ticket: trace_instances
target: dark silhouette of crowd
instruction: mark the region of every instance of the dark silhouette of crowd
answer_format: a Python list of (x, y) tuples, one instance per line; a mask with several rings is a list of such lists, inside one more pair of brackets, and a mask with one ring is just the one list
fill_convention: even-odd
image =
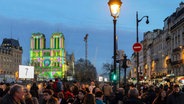
[(92, 81), (89, 83), (83, 83), (76, 81), (69, 82), (65, 81), (61, 81), (60, 79), (56, 78), (53, 80), (41, 82), (33, 82), (26, 84), (9, 84), (1, 83), (0, 86), (0, 104), (184, 104), (184, 87), (180, 85), (171, 83), (172, 84), (163, 84), (157, 85), (151, 84), (153, 85), (145, 84), (135, 85), (129, 83), (125, 85), (120, 85), (115, 91), (112, 84), (108, 82), (98, 82)]

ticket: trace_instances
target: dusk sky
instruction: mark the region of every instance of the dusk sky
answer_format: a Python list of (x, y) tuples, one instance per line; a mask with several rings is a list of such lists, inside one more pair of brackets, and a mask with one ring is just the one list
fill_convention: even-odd
[[(65, 44), (66, 50), (69, 54), (73, 52), (75, 56), (75, 60), (78, 60), (80, 58), (85, 58), (85, 47), (84, 36), (89, 33), (88, 42), (88, 58), (96, 67), (99, 74), (103, 72), (102, 65), (103, 67), (103, 63), (110, 63), (114, 60), (112, 59), (113, 53), (113, 17), (111, 17), (108, 5), (108, 0), (0, 0), (0, 42), (2, 42), (3, 38), (13, 38), (19, 40), (20, 44), (23, 48), (23, 58), (22, 63), (29, 59), (30, 42), (31, 34), (39, 32), (45, 34), (47, 43), (47, 47), (49, 48), (50, 40), (52, 33), (57, 32), (62, 32), (65, 37)], [(149, 16), (150, 23), (148, 24), (145, 23), (146, 19), (143, 19), (139, 24), (139, 40), (141, 41), (143, 38), (143, 33), (148, 31), (152, 31), (155, 29), (162, 29), (164, 24), (163, 21), (166, 17), (171, 15), (175, 11), (179, 4), (183, 0), (122, 0), (123, 3), (121, 9), (120, 15), (117, 21), (118, 48), (120, 50), (124, 50), (129, 59), (133, 53), (132, 46), (136, 41), (136, 10), (139, 14), (139, 19), (145, 15)]]

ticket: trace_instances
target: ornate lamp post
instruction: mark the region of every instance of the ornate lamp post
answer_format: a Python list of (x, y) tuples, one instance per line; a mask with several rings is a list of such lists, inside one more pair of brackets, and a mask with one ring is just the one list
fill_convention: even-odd
[[(113, 18), (114, 30), (114, 51), (113, 49), (114, 53), (114, 57), (113, 55), (114, 63), (114, 69), (113, 69), (115, 76), (116, 74), (116, 57), (117, 53), (116, 38), (116, 21), (118, 20), (116, 20), (119, 16), (121, 4), (122, 4), (121, 0), (109, 0), (108, 4), (110, 9), (111, 15), (114, 19)], [(114, 88), (116, 89), (116, 82), (115, 80), (115, 84)]]
[[(140, 19), (138, 19), (138, 10), (136, 13), (136, 42), (138, 43), (139, 42), (138, 31), (138, 25), (139, 27), (138, 23), (142, 21), (143, 18), (146, 18), (146, 24), (150, 23), (149, 22), (148, 16), (144, 16)], [(139, 74), (138, 70), (139, 66), (139, 52), (137, 52), (137, 64), (136, 68), (137, 76), (137, 85), (139, 82)]]

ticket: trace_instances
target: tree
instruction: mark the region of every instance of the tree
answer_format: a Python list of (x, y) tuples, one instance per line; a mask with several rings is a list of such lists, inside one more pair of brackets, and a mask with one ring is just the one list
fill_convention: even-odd
[(113, 79), (113, 81), (117, 80), (117, 75), (114, 74), (113, 68), (113, 64), (108, 63), (104, 63), (103, 65), (103, 69), (106, 71), (102, 74), (105, 75), (109, 75), (109, 78), (112, 82)]
[(79, 81), (85, 82), (89, 81), (96, 80), (97, 76), (97, 72), (96, 69), (92, 63), (88, 60), (87, 61), (87, 69), (86, 66), (86, 61), (85, 60), (81, 58), (82, 59), (77, 60), (75, 63), (75, 68), (74, 66), (75, 74), (75, 79)]
[(109, 63), (104, 63), (103, 66), (104, 71), (105, 69), (105, 73), (109, 73), (108, 74), (113, 71), (113, 65)]
[(28, 65), (29, 67), (30, 63), (30, 59), (28, 58), (24, 61), (24, 65)]
[(67, 58), (66, 62), (68, 66), (68, 69), (66, 73), (67, 76), (73, 76), (74, 72), (74, 62), (75, 64), (74, 60), (75, 62), (74, 53), (70, 54), (66, 53), (66, 60)]

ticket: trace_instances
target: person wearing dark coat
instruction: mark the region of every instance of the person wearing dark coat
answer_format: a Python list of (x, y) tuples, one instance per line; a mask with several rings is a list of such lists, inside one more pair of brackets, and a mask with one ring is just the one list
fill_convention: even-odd
[(24, 95), (23, 86), (16, 84), (14, 85), (13, 85), (9, 92), (9, 93), (6, 94), (2, 99), (0, 103), (1, 104), (24, 104), (24, 100), (23, 102), (24, 96), (23, 98)]
[(41, 103), (42, 104), (58, 104), (58, 99), (54, 97), (53, 98), (53, 94), (52, 90), (48, 89), (45, 89), (43, 92), (43, 99)]
[(3, 96), (3, 90), (4, 89), (0, 88), (0, 98), (4, 97)]
[(30, 89), (30, 93), (32, 94), (33, 93), (36, 95), (34, 96), (38, 98), (38, 91), (39, 89), (36, 83), (37, 82), (34, 82)]
[(179, 85), (175, 84), (177, 85), (174, 85), (173, 92), (168, 96), (167, 100), (167, 104), (184, 104), (184, 94), (180, 89)]
[(142, 97), (142, 101), (146, 104), (152, 104), (154, 100), (156, 97), (155, 86), (151, 85), (150, 87), (149, 85), (148, 92), (147, 90), (143, 98)]
[(157, 96), (154, 100), (152, 104), (166, 104), (167, 99), (167, 95), (165, 90), (161, 90)]
[(97, 104), (105, 104), (103, 101), (103, 92), (102, 91), (98, 91), (95, 93), (96, 103)]
[(79, 90), (79, 92), (77, 96), (74, 100), (73, 104), (83, 104), (83, 101), (86, 94), (86, 91), (82, 90)]
[(145, 104), (141, 101), (142, 100), (138, 98), (139, 93), (137, 89), (135, 88), (131, 88), (133, 89), (130, 89), (128, 93), (128, 97), (126, 101), (125, 100), (125, 104)]

